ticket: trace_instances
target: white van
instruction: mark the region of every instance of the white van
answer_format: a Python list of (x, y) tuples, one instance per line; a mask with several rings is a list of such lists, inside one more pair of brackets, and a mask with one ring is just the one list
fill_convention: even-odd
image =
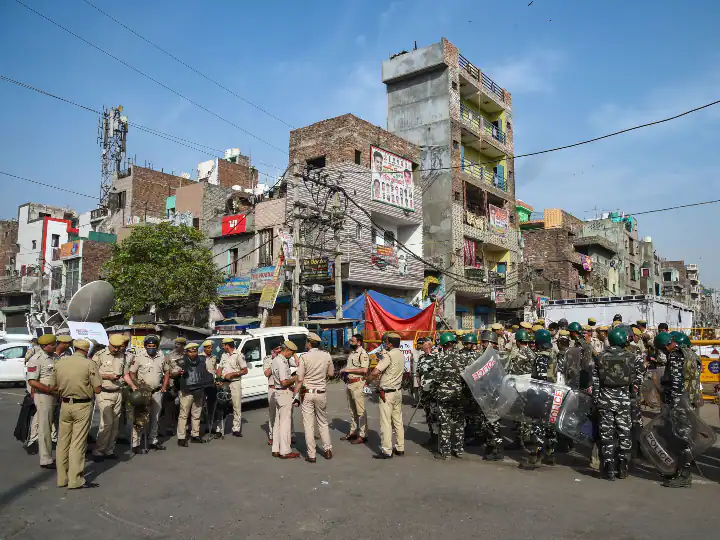
[(309, 332), (307, 328), (296, 326), (287, 326), (258, 329), (250, 329), (245, 333), (241, 334), (235, 333), (220, 333), (207, 338), (214, 342), (213, 353), (219, 361), (223, 353), (222, 340), (229, 337), (235, 340), (237, 350), (244, 354), (249, 373), (242, 377), (242, 386), (243, 402), (247, 402), (265, 399), (268, 397), (267, 378), (264, 374), (263, 365), (263, 358), (270, 353), (272, 349), (286, 340), (290, 340), (298, 346), (298, 353), (306, 351), (307, 336)]

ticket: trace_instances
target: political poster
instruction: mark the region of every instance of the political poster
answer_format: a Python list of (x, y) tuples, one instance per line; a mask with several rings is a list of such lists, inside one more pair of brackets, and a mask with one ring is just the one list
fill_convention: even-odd
[(414, 204), (414, 184), (412, 172), (412, 162), (397, 155), (372, 145), (370, 149), (371, 167), (371, 199), (386, 204), (400, 208), (407, 211), (415, 211)]
[(488, 204), (489, 221), (491, 229), (495, 233), (503, 235), (507, 232), (509, 219), (508, 211), (490, 204)]

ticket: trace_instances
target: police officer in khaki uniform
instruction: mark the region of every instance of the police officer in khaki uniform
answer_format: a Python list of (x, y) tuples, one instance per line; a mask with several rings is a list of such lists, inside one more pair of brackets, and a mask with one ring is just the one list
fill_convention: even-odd
[(125, 341), (122, 335), (114, 334), (109, 337), (109, 346), (93, 356), (93, 361), (96, 363), (99, 375), (102, 380), (101, 389), (96, 401), (100, 417), (100, 423), (93, 455), (94, 461), (100, 462), (106, 459), (117, 459), (114, 453), (122, 411), (122, 394), (125, 352)]
[(60, 423), (57, 450), (57, 486), (72, 489), (97, 486), (97, 484), (87, 483), (84, 478), (84, 469), (87, 440), (92, 416), (94, 395), (100, 393), (102, 381), (98, 373), (96, 363), (86, 357), (91, 343), (86, 340), (74, 340), (73, 345), (75, 353), (58, 364), (56, 371), (57, 386), (61, 402)]
[(314, 438), (316, 421), (321, 440), (323, 455), (326, 459), (332, 459), (332, 447), (327, 419), (327, 399), (326, 386), (327, 378), (334, 375), (334, 367), (330, 354), (319, 349), (322, 340), (317, 334), (310, 332), (307, 337), (307, 352), (300, 361), (296, 377), (295, 394), (303, 387), (303, 396), (301, 405), (307, 452), (306, 462), (316, 463), (316, 444)]
[(363, 335), (356, 334), (351, 337), (350, 343), (353, 349), (348, 358), (346, 366), (340, 370), (340, 375), (347, 375), (346, 386), (346, 393), (350, 418), (350, 426), (348, 434), (340, 439), (350, 441), (353, 444), (364, 444), (367, 439), (367, 412), (365, 408), (365, 395), (363, 390), (370, 363), (370, 358), (363, 346)]
[(263, 360), (263, 366), (264, 374), (268, 380), (268, 443), (269, 447), (273, 445), (273, 436), (276, 412), (277, 412), (277, 405), (275, 395), (275, 385), (272, 368), (272, 364), (274, 359), (280, 352), (283, 348), (282, 343), (272, 349), (270, 354), (267, 355)]
[[(170, 368), (164, 356), (158, 352), (159, 342), (159, 337), (155, 335), (147, 335), (144, 340), (145, 348), (136, 354), (131, 365), (125, 375), (125, 380), (132, 390), (137, 390), (138, 379), (149, 387), (152, 393), (149, 407), (150, 439), (149, 448), (157, 450), (165, 450), (165, 446), (158, 443), (158, 423), (162, 405), (162, 398), (167, 389), (170, 378)], [(132, 438), (133, 453), (139, 453), (140, 437), (138, 430), (133, 427)]]
[(224, 352), (221, 358), (217, 371), (218, 376), (230, 381), (230, 387), (233, 410), (233, 415), (232, 434), (236, 437), (242, 437), (242, 424), (241, 419), (242, 397), (242, 385), (241, 376), (247, 374), (248, 370), (244, 355), (240, 352), (236, 350), (235, 343), (232, 338), (224, 338), (222, 342)]
[(56, 402), (55, 395), (57, 389), (54, 368), (54, 353), (56, 345), (56, 337), (52, 334), (44, 334), (38, 338), (39, 351), (27, 361), (27, 375), (28, 391), (33, 395), (36, 411), (33, 422), (37, 422), (37, 431), (40, 467), (54, 470), (55, 464), (52, 457), (52, 430)]
[[(373, 456), (374, 459), (389, 459), (393, 457), (393, 453), (400, 456), (404, 456), (404, 427), (402, 415), (402, 396), (401, 387), (404, 370), (404, 358), (400, 348), (401, 335), (390, 331), (383, 336), (383, 343), (385, 351), (370, 375), (369, 380), (379, 379), (378, 387), (380, 394), (380, 402), (381, 452)], [(396, 436), (396, 446), (393, 452), (392, 437), (393, 431)]]
[(499, 351), (505, 351), (506, 341), (504, 329), (503, 325), (499, 323), (493, 323), (490, 328), (498, 337), (498, 342), (497, 347)]
[(284, 459), (294, 459), (300, 457), (299, 453), (291, 451), (291, 419), (293, 404), (292, 388), (296, 381), (296, 377), (290, 375), (289, 359), (297, 352), (297, 347), (293, 342), (286, 340), (280, 353), (272, 361), (273, 384), (275, 388), (276, 412), (273, 433), (272, 456)]
[(42, 347), (38, 343), (38, 338), (32, 338), (31, 343), (31, 347), (26, 351), (25, 358), (25, 365), (30, 359), (30, 358), (42, 350)]
[(73, 340), (71, 336), (66, 334), (58, 335), (56, 337), (57, 342), (54, 357), (56, 362), (62, 358), (66, 357), (71, 356), (72, 352), (70, 349)]

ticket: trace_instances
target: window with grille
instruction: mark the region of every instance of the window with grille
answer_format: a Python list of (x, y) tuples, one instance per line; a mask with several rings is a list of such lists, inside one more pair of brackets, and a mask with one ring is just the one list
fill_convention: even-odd
[(66, 262), (66, 281), (65, 296), (69, 299), (76, 293), (79, 288), (80, 278), (80, 263), (81, 259), (77, 258), (75, 259), (71, 259)]
[(59, 290), (62, 285), (62, 267), (53, 267), (51, 271), (51, 290)]
[(259, 266), (271, 266), (273, 263), (273, 254), (272, 229), (265, 229), (260, 231), (259, 232)]

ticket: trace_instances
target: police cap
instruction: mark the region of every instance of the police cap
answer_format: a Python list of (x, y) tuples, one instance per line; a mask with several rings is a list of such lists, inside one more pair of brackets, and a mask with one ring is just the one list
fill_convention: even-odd
[(188, 343), (184, 348), (185, 351), (192, 350), (197, 350), (199, 346), (197, 343)]
[(57, 335), (56, 339), (58, 343), (72, 343), (73, 339), (70, 335), (64, 334), (62, 335)]
[(77, 339), (73, 341), (73, 347), (77, 350), (82, 350), (87, 352), (90, 350), (91, 344), (88, 340), (82, 339)]
[(294, 352), (298, 351), (297, 350), (297, 345), (291, 341), (287, 340), (286, 339), (283, 343), (284, 347)]
[(56, 343), (56, 336), (53, 334), (42, 334), (37, 340), (38, 344), (42, 346), (51, 345), (57, 344)]
[(214, 345), (212, 341), (210, 340), (205, 340), (202, 344), (203, 347), (210, 346), (212, 347)]
[(183, 337), (179, 337), (174, 340), (175, 345), (176, 344), (185, 344), (187, 343), (187, 339)]
[(234, 345), (235, 343), (234, 339), (229, 337), (223, 338), (222, 343), (223, 344), (230, 344)]
[(115, 347), (121, 347), (125, 345), (125, 340), (123, 336), (119, 334), (114, 334), (109, 337), (109, 344)]
[(502, 324), (498, 323), (495, 323), (490, 326), (491, 330), (503, 330), (504, 328)]
[(312, 332), (309, 332), (307, 336), (307, 339), (311, 342), (319, 343), (323, 340), (316, 334)]
[(529, 322), (525, 321), (521, 322), (520, 323), (520, 327), (525, 329), (527, 330), (531, 330), (533, 325)]

